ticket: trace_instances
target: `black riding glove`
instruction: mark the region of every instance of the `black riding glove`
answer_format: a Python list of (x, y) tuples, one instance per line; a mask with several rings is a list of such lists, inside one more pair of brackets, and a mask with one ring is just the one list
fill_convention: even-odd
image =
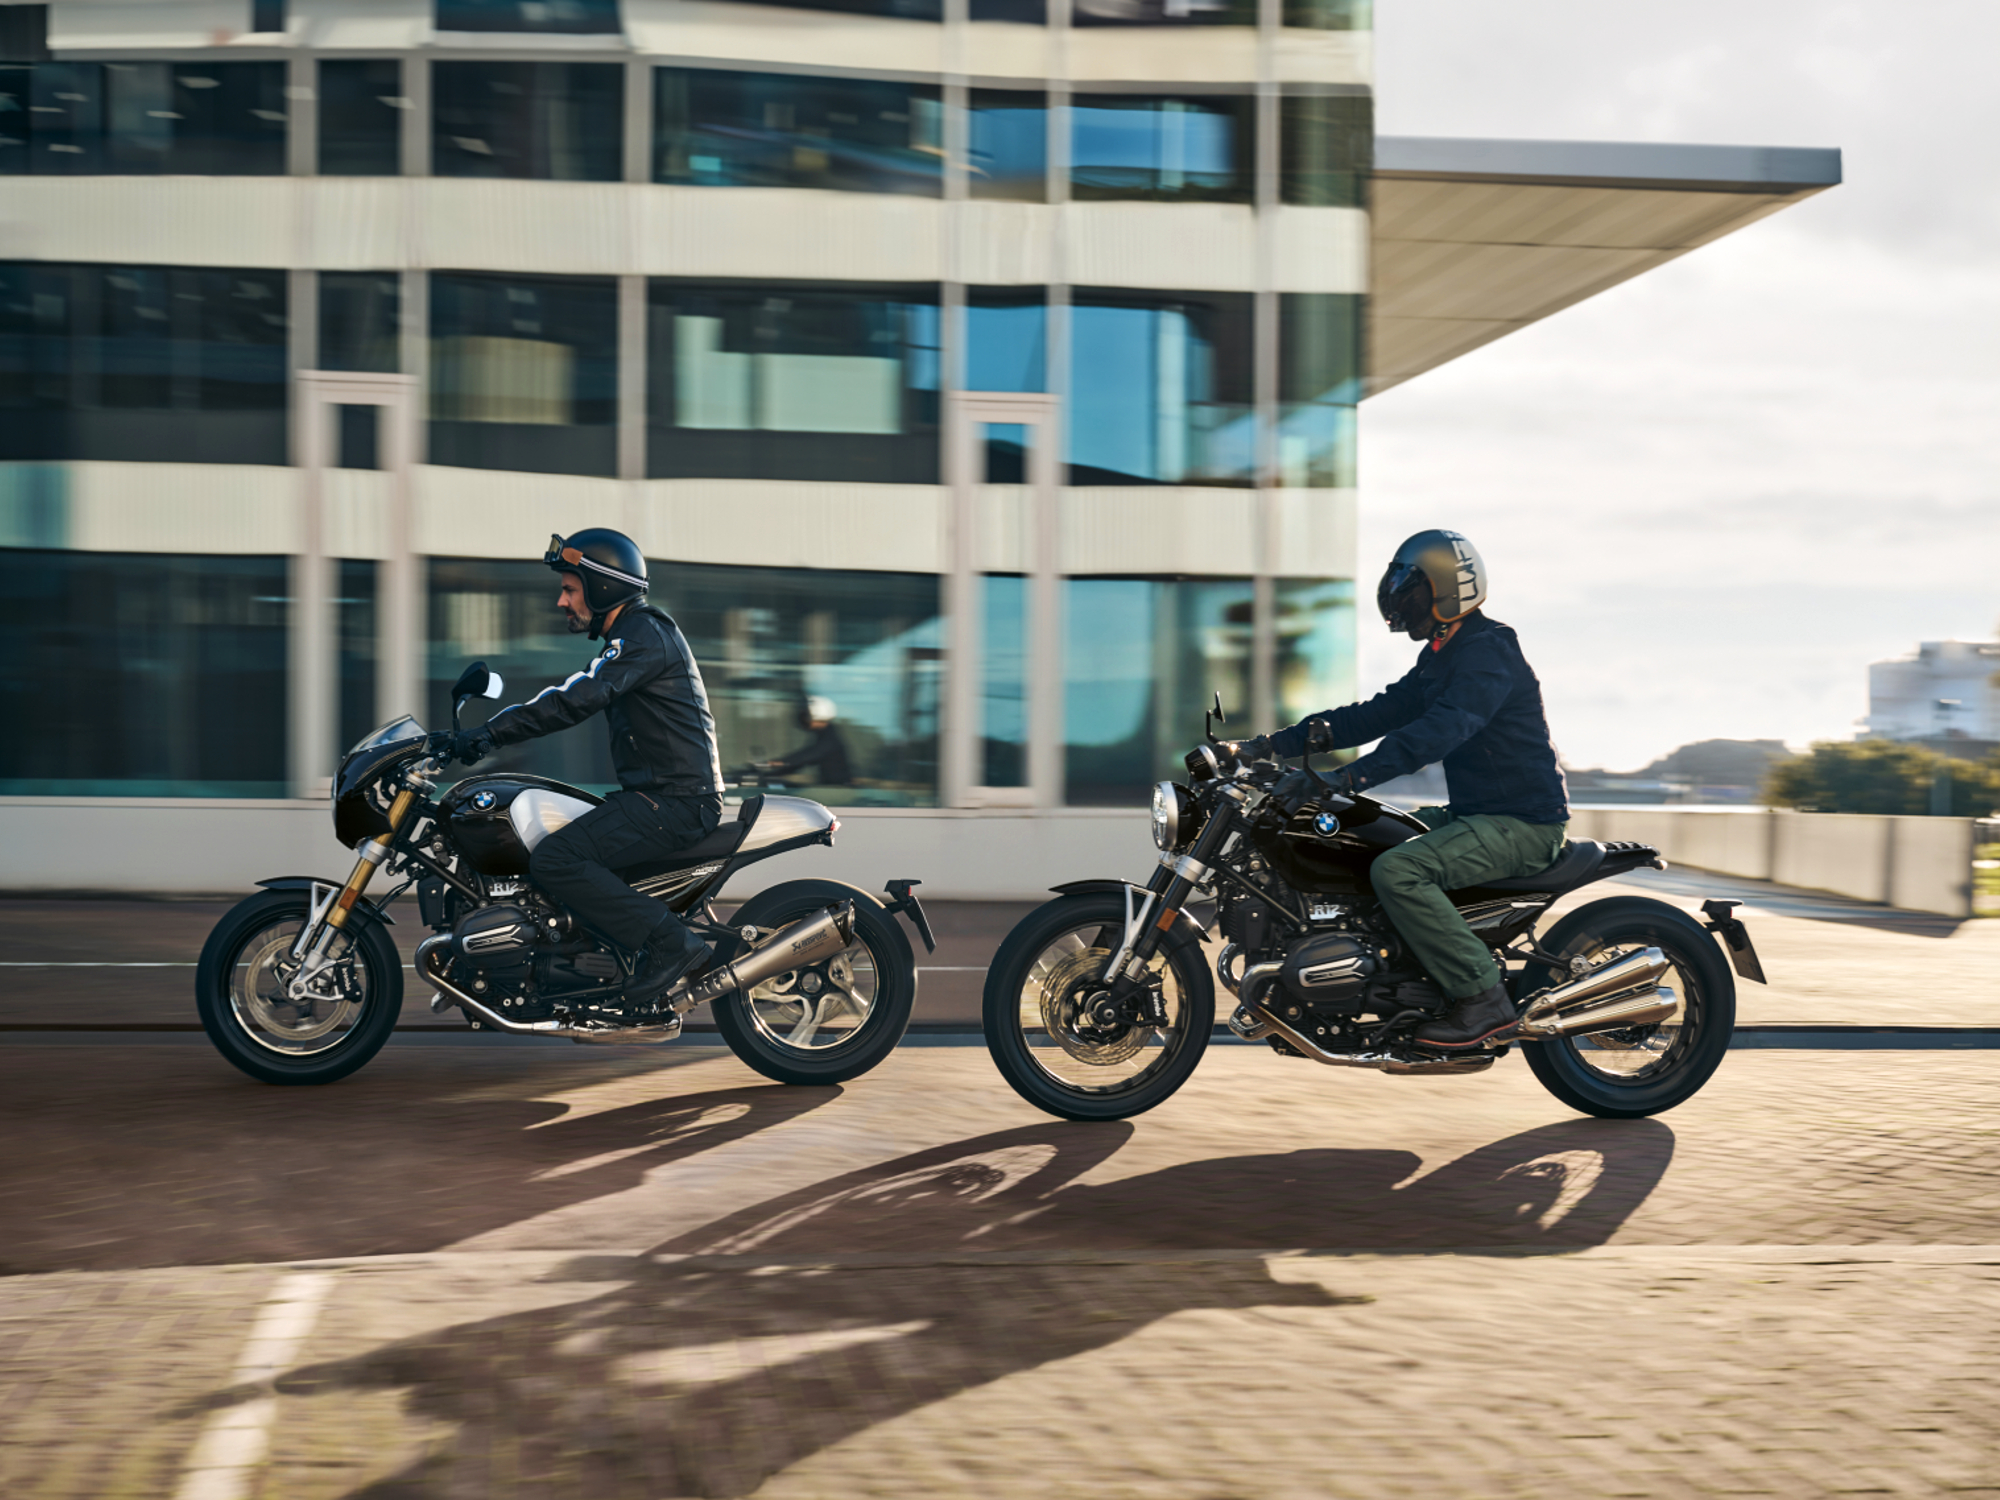
[(429, 754), (470, 767), (484, 757), (492, 747), (491, 739), (483, 730), (465, 731), (461, 730), (432, 734), (425, 748)]
[(1257, 761), (1275, 759), (1269, 736), (1262, 735), (1230, 743), (1230, 747), (1240, 762), (1245, 764)]

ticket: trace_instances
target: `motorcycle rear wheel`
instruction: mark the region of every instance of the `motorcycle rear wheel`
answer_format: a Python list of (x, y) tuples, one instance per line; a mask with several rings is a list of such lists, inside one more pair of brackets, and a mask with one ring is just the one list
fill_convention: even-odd
[(203, 1028), (223, 1058), (255, 1080), (277, 1085), (318, 1085), (342, 1080), (368, 1062), (388, 1040), (401, 1011), (402, 959), (385, 931), (376, 922), (355, 920), (334, 949), (347, 993), (300, 1004), (287, 999), (279, 968), (289, 962), (290, 946), (310, 918), (310, 904), (301, 892), (274, 891), (247, 898), (223, 917), (208, 937), (197, 968), (197, 1006)]
[[(1734, 1031), (1735, 979), (1712, 937), (1693, 917), (1662, 902), (1645, 897), (1612, 897), (1584, 906), (1564, 917), (1537, 945), (1545, 951), (1564, 958), (1583, 956), (1597, 962), (1651, 946), (1659, 948), (1672, 966), (1664, 982), (1678, 993), (1679, 1009), (1666, 1023), (1601, 1034), (1528, 1043), (1522, 1048), (1537, 1079), (1565, 1105), (1600, 1118), (1638, 1118), (1658, 1114), (1684, 1103), (1703, 1087), (1722, 1062)], [(1530, 973), (1528, 993), (1559, 981), (1548, 969), (1539, 967)]]
[(1150, 966), (1160, 978), (1169, 1021), (1166, 1035), (1126, 1025), (1106, 1030), (1092, 1026), (1080, 1009), (1122, 937), (1126, 911), (1119, 895), (1065, 896), (1030, 913), (1004, 940), (989, 969), (983, 999), (983, 1023), (990, 1054), (1003, 1077), (1027, 1102), (1058, 1117), (1081, 1121), (1122, 1119), (1147, 1111), (1168, 1099), (1190, 1076), (1208, 1042), (1213, 1022), (1214, 986), (1197, 941), (1178, 932), (1169, 936)]

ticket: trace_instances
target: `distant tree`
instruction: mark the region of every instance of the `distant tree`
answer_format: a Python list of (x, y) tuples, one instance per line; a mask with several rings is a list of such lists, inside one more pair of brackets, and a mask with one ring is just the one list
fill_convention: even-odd
[(1919, 746), (1887, 740), (1815, 743), (1807, 754), (1774, 764), (1764, 781), (1767, 802), (1808, 811), (1880, 814), (1920, 815), (1932, 812), (1933, 790), (1941, 773), (1950, 775), (1950, 813), (1955, 816), (1988, 817), (2000, 802), (2000, 755), (1981, 763), (1953, 759)]

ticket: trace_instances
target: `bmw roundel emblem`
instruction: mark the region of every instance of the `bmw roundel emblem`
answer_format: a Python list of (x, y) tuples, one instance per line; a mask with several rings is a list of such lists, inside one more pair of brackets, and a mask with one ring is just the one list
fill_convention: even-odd
[(471, 805), (474, 809), (482, 811), (489, 810), (496, 804), (497, 798), (496, 794), (490, 789), (482, 789), (474, 793), (471, 799)]
[(1331, 836), (1338, 833), (1340, 826), (1337, 816), (1331, 812), (1321, 812), (1314, 818), (1314, 828), (1322, 836)]

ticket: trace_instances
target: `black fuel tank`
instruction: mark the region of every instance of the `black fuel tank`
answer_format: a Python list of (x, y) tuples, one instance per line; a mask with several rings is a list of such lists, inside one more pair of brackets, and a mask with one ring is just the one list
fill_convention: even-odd
[(516, 773), (472, 776), (454, 785), (440, 801), (451, 838), (475, 869), (490, 876), (522, 876), (529, 872), (529, 852), (512, 825), (508, 812), (515, 797), (533, 787), (596, 804), (603, 800), (583, 790), (546, 778)]
[(1405, 812), (1363, 796), (1335, 815), (1299, 813), (1275, 837), (1260, 840), (1259, 846), (1270, 857), (1279, 874), (1295, 888), (1320, 894), (1355, 895), (1369, 891), (1369, 868), (1380, 853), (1427, 831), (1426, 825)]

